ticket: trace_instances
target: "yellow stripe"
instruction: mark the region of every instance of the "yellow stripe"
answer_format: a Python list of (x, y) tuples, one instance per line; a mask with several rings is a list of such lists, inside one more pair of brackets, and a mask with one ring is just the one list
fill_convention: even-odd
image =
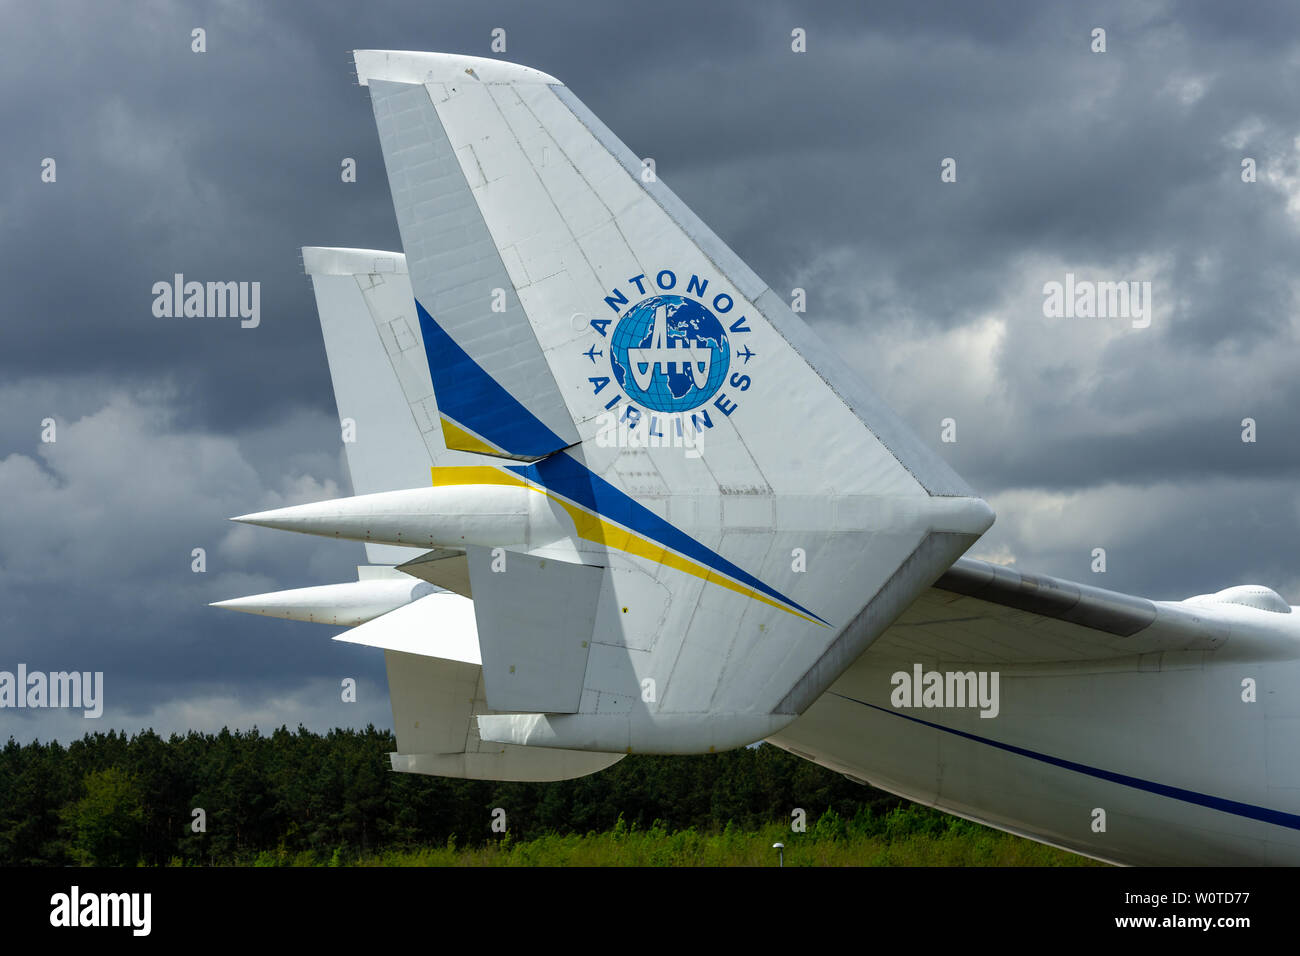
[(477, 484), (488, 484), (531, 487), (530, 483), (513, 473), (493, 466), (481, 465), (467, 466), (435, 466), (431, 468), (432, 483), (435, 487)]
[(453, 422), (444, 415), (440, 414), (442, 431), (445, 443), (448, 449), (464, 451), (498, 456), (502, 456), (502, 451)]
[(561, 497), (510, 472), (490, 466), (436, 466), (430, 469), (433, 486), (453, 486), (475, 484), (487, 484), (524, 487), (551, 498), (564, 508), (574, 522), (578, 535), (585, 540), (665, 565), (789, 613), (811, 623), (826, 626), (820, 621), (770, 598), (760, 592), (732, 580), (701, 564), (667, 549), (658, 543), (612, 523)]

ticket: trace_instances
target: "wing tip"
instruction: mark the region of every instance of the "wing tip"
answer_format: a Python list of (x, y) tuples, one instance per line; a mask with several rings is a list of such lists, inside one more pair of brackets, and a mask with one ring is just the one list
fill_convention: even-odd
[(308, 275), (357, 275), (387, 273), (407, 274), (406, 256), (400, 252), (371, 249), (335, 247), (305, 246), (300, 248), (304, 271)]
[(403, 83), (443, 83), (468, 77), (487, 83), (563, 85), (559, 80), (539, 70), (507, 61), (459, 54), (409, 51), (375, 50), (357, 50), (353, 52), (359, 85), (367, 86), (372, 79)]

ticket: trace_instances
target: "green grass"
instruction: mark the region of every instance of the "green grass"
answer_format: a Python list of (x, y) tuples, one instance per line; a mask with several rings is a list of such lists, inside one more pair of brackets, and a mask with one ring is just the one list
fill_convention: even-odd
[(770, 847), (776, 842), (785, 843), (785, 866), (1098, 866), (1098, 862), (911, 804), (876, 817), (866, 813), (846, 822), (830, 810), (803, 833), (792, 832), (788, 824), (776, 823), (748, 832), (729, 825), (721, 832), (701, 832), (693, 828), (671, 832), (656, 825), (645, 831), (627, 827), (621, 820), (610, 832), (580, 834), (549, 834), (525, 841), (514, 841), (508, 833), (480, 846), (458, 846), (453, 838), (446, 846), (397, 849), (352, 855), (337, 850), (325, 860), (310, 851), (296, 854), (264, 852), (251, 862), (257, 866), (776, 866), (778, 853)]

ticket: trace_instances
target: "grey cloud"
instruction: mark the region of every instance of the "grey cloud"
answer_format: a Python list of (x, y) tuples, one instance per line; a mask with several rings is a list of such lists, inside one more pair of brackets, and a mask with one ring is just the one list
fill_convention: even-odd
[[(206, 602), (250, 591), (350, 579), (361, 547), (230, 527), (228, 515), (347, 490), (325, 356), (297, 248), (308, 243), (396, 248), (398, 238), (367, 95), (348, 73), (351, 48), (439, 49), (486, 55), (492, 27), (507, 29), (507, 56), (559, 76), (775, 289), (808, 288), (810, 322), (1001, 511), (988, 545), (1034, 569), (1079, 577), (1085, 534), (1043, 515), (1068, 498), (1074, 522), (1102, 528), (1150, 511), (1143, 535), (1120, 536), (1111, 584), (1171, 597), (1254, 579), (1281, 588), (1295, 581), (1296, 507), (1288, 492), (1300, 464), (1295, 263), (1300, 256), (1300, 129), (1296, 121), (1300, 12), (1293, 4), (1145, 3), (730, 3), (436, 5), (394, 2), (314, 8), (249, 2), (137, 5), (135, 17), (87, 0), (10, 11), (0, 113), (9, 148), (0, 152), (0, 252), (10, 281), (0, 336), (0, 543), (0, 657), (116, 670), (120, 718), (187, 721), (294, 710), (345, 668), (383, 687), (380, 655), (331, 643), (322, 629), (212, 611)], [(1162, 309), (1146, 331), (1043, 320), (1041, 287), (1067, 270), (1100, 279), (1151, 279)], [(154, 319), (150, 287), (173, 275), (262, 282), (262, 327), (245, 331), (229, 320)], [(1244, 415), (1260, 421), (1260, 442), (1244, 448), (1236, 437)], [(957, 415), (958, 444), (938, 443), (938, 419)], [(209, 546), (209, 574), (190, 574), (188, 552)], [(59, 420), (60, 444), (40, 446), (39, 421)], [(1088, 53), (1089, 30), (1106, 26), (1110, 52)], [(939, 183), (939, 160), (958, 159), (958, 184)], [(43, 156), (58, 159), (58, 184), (38, 182)], [(209, 53), (190, 53), (191, 27), (207, 28)], [(1258, 159), (1260, 182), (1239, 181), (1243, 155)], [(341, 157), (358, 159), (358, 183), (339, 182)], [(808, 29), (808, 54), (789, 52), (792, 27)], [(313, 719), (342, 721), (323, 701)]]

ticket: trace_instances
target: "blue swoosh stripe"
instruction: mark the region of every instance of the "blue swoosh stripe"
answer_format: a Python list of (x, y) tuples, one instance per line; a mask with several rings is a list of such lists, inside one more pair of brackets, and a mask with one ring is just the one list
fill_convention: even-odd
[(1300, 831), (1300, 816), (1172, 786), (1071, 761), (1019, 747), (951, 728), (840, 694), (834, 694), (842, 699), (879, 711), (977, 742), (1011, 753), (1115, 783), (1200, 806)]
[(595, 474), (567, 454), (558, 454), (528, 466), (506, 466), (512, 471), (539, 485), (584, 507), (605, 519), (616, 522), (713, 570), (720, 572), (829, 626), (828, 622), (719, 555)]
[(459, 346), (416, 299), (416, 306), (426, 355), (440, 413), (471, 430), (509, 455), (525, 458), (539, 458), (565, 447), (567, 443), (538, 419)]
[(686, 534), (565, 454), (553, 455), (567, 443), (539, 420), (463, 350), (416, 299), (415, 303), (440, 413), (465, 426), (511, 456), (544, 459), (530, 466), (506, 466), (511, 470), (609, 520), (614, 521), (713, 570), (718, 571), (829, 626), (829, 622), (769, 586)]

